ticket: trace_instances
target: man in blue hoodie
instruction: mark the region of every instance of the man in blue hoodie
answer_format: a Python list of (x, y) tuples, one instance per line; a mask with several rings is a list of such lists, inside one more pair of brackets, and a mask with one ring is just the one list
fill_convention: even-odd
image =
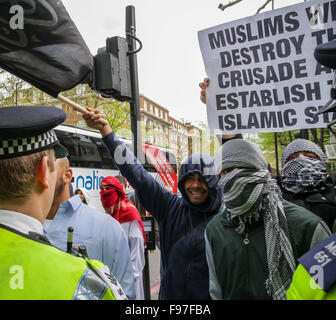
[(95, 109), (87, 108), (88, 112), (83, 117), (89, 127), (100, 130), (103, 140), (120, 171), (136, 191), (139, 199), (144, 208), (151, 213), (158, 222), (159, 228), (161, 248), (162, 274), (159, 299), (210, 299), (209, 290), (209, 275), (205, 252), (204, 230), (207, 224), (218, 211), (221, 203), (220, 195), (216, 190), (218, 179), (214, 172), (214, 158), (204, 154), (195, 154), (189, 157), (182, 165), (180, 169), (178, 184), (182, 197), (173, 194), (164, 188), (145, 170), (132, 153), (116, 136), (100, 111)]

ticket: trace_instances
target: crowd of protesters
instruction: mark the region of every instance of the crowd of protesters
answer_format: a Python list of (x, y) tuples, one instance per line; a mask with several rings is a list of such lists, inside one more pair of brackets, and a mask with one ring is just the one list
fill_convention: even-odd
[[(283, 168), (280, 186), (272, 177), (260, 148), (255, 144), (235, 136), (221, 137), (224, 142), (215, 159), (205, 154), (194, 154), (183, 162), (179, 174), (178, 185), (182, 198), (169, 192), (150, 175), (137, 160), (131, 151), (127, 149), (104, 120), (104, 115), (98, 110), (88, 108), (88, 112), (84, 117), (88, 126), (100, 130), (105, 144), (113, 158), (117, 160), (119, 151), (123, 149), (126, 161), (121, 164), (116, 162), (121, 173), (136, 191), (140, 201), (146, 210), (152, 213), (158, 223), (159, 229), (162, 270), (159, 299), (285, 299), (300, 258), (312, 248), (330, 236), (335, 219), (335, 210), (319, 210), (315, 200), (316, 211), (289, 198), (283, 196), (282, 189), (302, 197), (316, 197), (317, 193), (323, 205), (335, 206), (335, 189), (326, 173), (325, 157), (323, 151), (309, 140), (296, 140), (286, 148), (283, 157)], [(312, 171), (316, 167), (316, 174)]]
[[(336, 193), (334, 180), (327, 174), (325, 154), (315, 143), (300, 138), (290, 143), (283, 152), (281, 176), (279, 180), (273, 179), (267, 163), (260, 148), (255, 144), (236, 135), (218, 137), (222, 145), (215, 158), (201, 153), (193, 154), (182, 163), (178, 178), (179, 196), (162, 186), (144, 168), (133, 154), (115, 134), (105, 119), (105, 115), (97, 109), (88, 108), (83, 116), (88, 126), (101, 131), (102, 139), (118, 167), (122, 176), (103, 178), (100, 183), (100, 196), (105, 215), (87, 204), (89, 198), (84, 190), (77, 189), (73, 196), (71, 188), (72, 172), (68, 158), (64, 155), (55, 159), (55, 182), (52, 199), (44, 209), (44, 214), (37, 219), (42, 226), (28, 227), (28, 235), (31, 231), (47, 238), (48, 244), (67, 252), (66, 240), (69, 225), (75, 229), (73, 243), (85, 246), (87, 256), (106, 265), (128, 299), (144, 299), (143, 279), (142, 275), (145, 263), (144, 254), (146, 238), (141, 216), (135, 205), (126, 195), (125, 180), (131, 185), (144, 209), (152, 214), (157, 223), (161, 265), (160, 274), (161, 279), (159, 299), (199, 300), (218, 299), (284, 299), (305, 296), (299, 291), (302, 286), (307, 293), (307, 285), (303, 285), (301, 278), (312, 279), (305, 274), (301, 257), (305, 257), (309, 251), (324, 242), (336, 231)], [(21, 205), (16, 197), (8, 193), (7, 199), (0, 197), (0, 224), (24, 234)], [(11, 162), (0, 160), (0, 171), (4, 174)], [(37, 168), (35, 180), (43, 186), (43, 174)], [(11, 179), (11, 188), (21, 180), (12, 174)], [(205, 99), (206, 82), (200, 85), (202, 89), (201, 100)], [(9, 222), (11, 215), (15, 215), (18, 223)], [(3, 181), (0, 186), (3, 194), (7, 183)], [(324, 292), (323, 284), (318, 283), (320, 291)], [(332, 242), (324, 246), (333, 246)]]
[[(116, 279), (128, 299), (144, 299), (143, 279), (142, 275), (145, 263), (144, 254), (146, 236), (140, 214), (135, 205), (126, 195), (125, 180), (131, 185), (144, 209), (152, 214), (157, 223), (161, 265), (160, 272), (161, 281), (159, 299), (199, 300), (218, 299), (284, 299), (304, 296), (297, 292), (302, 287), (302, 281), (297, 280), (303, 269), (300, 258), (327, 239), (336, 231), (336, 197), (335, 184), (326, 171), (326, 160), (323, 150), (310, 141), (302, 139), (295, 140), (286, 147), (282, 156), (282, 168), (280, 180), (273, 179), (261, 150), (257, 145), (237, 135), (218, 137), (222, 145), (215, 158), (201, 153), (193, 154), (182, 163), (178, 179), (179, 196), (162, 186), (144, 168), (129, 149), (116, 136), (100, 110), (88, 108), (83, 116), (88, 126), (101, 131), (102, 139), (119, 169), (122, 176), (103, 178), (100, 183), (100, 196), (105, 215), (87, 204), (89, 198), (84, 190), (77, 189), (74, 195), (71, 194), (72, 171), (67, 156), (55, 160), (55, 183), (52, 200), (44, 216), (39, 219), (42, 229), (31, 229), (47, 238), (49, 244), (63, 251), (67, 251), (66, 242), (68, 227), (71, 226), (75, 229), (73, 243), (85, 246), (88, 257), (102, 262)], [(3, 198), (0, 202), (0, 223), (16, 230), (17, 225), (7, 223), (12, 212), (21, 212), (13, 204), (8, 205)], [(8, 162), (0, 161), (2, 173), (8, 166)], [(201, 84), (203, 100), (207, 85)], [(118, 162), (121, 152), (125, 161)], [(291, 287), (292, 279), (296, 279), (295, 285)]]
[[(283, 151), (281, 175), (278, 180), (273, 178), (263, 154), (257, 144), (243, 139), (242, 135), (218, 136), (221, 147), (215, 157), (201, 153), (193, 154), (182, 163), (178, 177), (179, 196), (162, 186), (144, 168), (136, 157), (116, 135), (99, 109), (87, 108), (83, 116), (87, 126), (100, 131), (104, 143), (122, 176), (103, 178), (100, 183), (100, 197), (105, 214), (89, 206), (89, 199), (84, 190), (77, 189), (72, 195), (72, 172), (65, 148), (60, 145), (53, 129), (66, 119), (65, 112), (53, 107), (18, 107), (14, 108), (0, 108), (0, 129), (2, 133), (0, 143), (0, 251), (2, 260), (0, 264), (0, 299), (145, 299), (142, 274), (145, 264), (144, 253), (146, 242), (146, 235), (140, 214), (134, 203), (136, 198), (144, 209), (152, 214), (158, 226), (157, 241), (160, 247), (161, 277), (159, 300), (202, 300), (215, 299), (238, 300), (336, 299), (336, 182), (327, 174), (326, 159), (323, 150), (311, 141), (300, 139), (292, 141)], [(11, 266), (23, 266), (27, 275), (24, 286), (18, 291), (11, 278)], [(201, 101), (205, 103), (209, 78), (200, 83)], [(85, 245), (85, 252), (66, 247), (70, 244)], [(126, 194), (125, 178), (137, 194)], [(69, 226), (75, 230), (73, 238), (69, 239)]]

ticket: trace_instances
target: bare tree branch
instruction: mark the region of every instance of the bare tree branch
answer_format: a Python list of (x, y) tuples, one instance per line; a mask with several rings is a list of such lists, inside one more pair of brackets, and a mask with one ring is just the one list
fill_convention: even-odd
[[(228, 1), (230, 2), (224, 5), (221, 2), (218, 6), (219, 9), (223, 11), (227, 8), (232, 6), (242, 1), (243, 0), (236, 0), (232, 1)], [(256, 13), (258, 14), (259, 13), (273, 0), (266, 0), (266, 2), (258, 9)]]
[(266, 2), (258, 9), (256, 13), (258, 13), (256, 14), (260, 13), (260, 11), (264, 9), (272, 0), (266, 0)]
[(218, 5), (218, 8), (222, 10), (223, 11), (227, 8), (232, 6), (242, 1), (243, 0), (233, 0), (235, 1), (230, 1), (228, 4), (224, 5), (221, 3)]

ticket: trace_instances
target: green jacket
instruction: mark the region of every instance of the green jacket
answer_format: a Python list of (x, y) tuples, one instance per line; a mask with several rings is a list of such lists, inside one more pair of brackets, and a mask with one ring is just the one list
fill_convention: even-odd
[[(247, 226), (245, 235), (238, 234), (230, 223), (227, 218), (226, 211), (215, 216), (207, 226), (205, 233), (206, 239), (206, 254), (209, 267), (210, 287), (210, 294), (212, 299), (231, 299), (235, 300), (242, 299), (246, 300), (263, 299), (273, 299), (266, 293), (265, 282), (268, 277), (268, 271), (265, 238), (263, 221)], [(323, 221), (319, 217), (303, 208), (283, 200), (284, 210), (287, 218), (292, 246), (294, 255), (296, 259), (309, 250), (312, 246), (326, 238), (330, 235), (330, 231)]]
[(300, 263), (295, 272), (293, 278), (291, 285), (287, 293), (287, 300), (336, 300), (336, 233), (330, 237), (317, 245), (303, 256), (298, 259)]
[[(98, 276), (97, 275), (105, 266), (100, 262), (93, 260), (86, 260), (80, 257), (76, 257), (62, 251), (52, 246), (44, 236), (32, 232), (28, 235), (22, 233), (4, 225), (0, 225), (0, 300), (83, 300), (115, 300), (115, 294), (112, 292), (110, 283), (101, 279), (107, 276), (114, 281), (113, 277), (109, 273)], [(119, 293), (123, 294), (122, 289)], [(117, 292), (116, 296), (120, 298)]]

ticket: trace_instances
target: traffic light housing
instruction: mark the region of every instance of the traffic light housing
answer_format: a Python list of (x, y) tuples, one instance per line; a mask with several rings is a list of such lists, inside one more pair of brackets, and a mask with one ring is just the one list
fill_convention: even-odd
[(127, 53), (127, 43), (125, 38), (114, 36), (116, 37), (107, 38), (105, 47), (98, 49), (97, 55), (94, 58), (94, 64), (91, 76), (91, 80), (89, 84), (92, 89), (100, 93), (104, 97), (109, 98), (113, 98), (119, 101), (131, 101), (132, 99), (131, 83), (130, 74), (129, 61)]

